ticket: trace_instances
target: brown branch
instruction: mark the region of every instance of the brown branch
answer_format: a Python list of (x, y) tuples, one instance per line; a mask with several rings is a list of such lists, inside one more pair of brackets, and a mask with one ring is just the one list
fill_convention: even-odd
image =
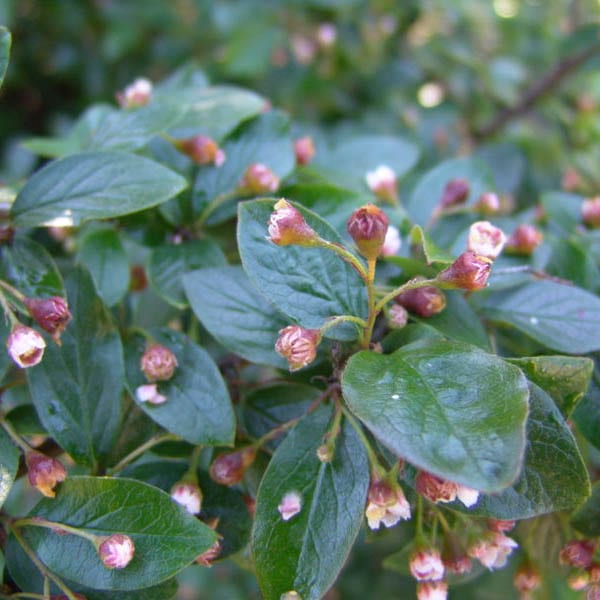
[(495, 115), (490, 121), (473, 132), (474, 139), (479, 140), (492, 136), (500, 130), (510, 121), (528, 112), (541, 97), (554, 90), (564, 79), (575, 71), (584, 63), (595, 55), (600, 52), (600, 40), (587, 48), (575, 54), (564, 59), (528, 88), (521, 99), (513, 106), (502, 110)]

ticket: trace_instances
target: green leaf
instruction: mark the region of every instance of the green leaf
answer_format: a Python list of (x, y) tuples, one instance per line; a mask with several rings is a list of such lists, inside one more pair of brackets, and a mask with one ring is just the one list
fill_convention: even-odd
[(595, 366), (590, 385), (584, 398), (580, 401), (572, 415), (574, 421), (581, 432), (590, 443), (600, 450), (600, 374), (596, 358)]
[(121, 397), (124, 375), (121, 341), (110, 315), (95, 292), (92, 278), (80, 267), (70, 274), (66, 282), (67, 296), (73, 317), (62, 337), (62, 346), (49, 344), (40, 365), (27, 369), (27, 378), (32, 399), (41, 421), (49, 433), (77, 462), (93, 466), (102, 461), (111, 450), (121, 423)]
[(421, 245), (428, 265), (435, 263), (449, 264), (454, 262), (455, 258), (452, 255), (437, 247), (429, 235), (425, 232), (421, 226), (415, 225), (409, 233), (413, 243)]
[(152, 253), (148, 269), (148, 275), (151, 283), (163, 298), (172, 305), (181, 309), (186, 308), (188, 304), (184, 290), (182, 277), (193, 270), (205, 267), (220, 267), (226, 265), (227, 261), (220, 247), (214, 242), (210, 240), (194, 240), (175, 245), (171, 244), (157, 247)]
[(557, 229), (559, 233), (564, 234), (571, 232), (582, 222), (581, 211), (581, 205), (584, 197), (571, 193), (554, 191), (541, 194), (541, 204), (546, 215), (549, 220), (551, 227)]
[[(235, 423), (233, 411), (227, 388), (219, 371), (209, 354), (182, 334), (170, 329), (151, 330), (152, 339), (168, 348), (176, 355), (178, 366), (171, 380), (158, 383), (158, 389), (161, 394), (167, 397), (167, 401), (159, 405), (136, 402), (145, 413), (167, 430), (181, 437), (192, 444), (217, 445), (232, 445), (235, 431)], [(140, 368), (140, 359), (146, 347), (146, 340), (141, 336), (133, 336), (126, 345), (127, 384), (134, 399), (136, 389), (147, 382)]]
[(52, 257), (42, 245), (27, 237), (17, 236), (10, 245), (3, 245), (0, 249), (0, 274), (26, 296), (33, 297), (64, 296), (64, 289), (62, 277)]
[(489, 295), (483, 307), (483, 313), (486, 318), (499, 323), (511, 325), (550, 349), (571, 354), (583, 354), (600, 349), (600, 298), (587, 291), (576, 287), (543, 280)]
[(568, 418), (587, 391), (593, 371), (594, 364), (592, 360), (584, 357), (549, 356), (541, 356), (537, 357), (530, 357), (506, 359), (521, 369), (528, 379), (540, 387), (551, 396), (561, 412), (564, 418)]
[(542, 514), (563, 510), (572, 509), (582, 503), (590, 495), (590, 484), (586, 468), (572, 433), (549, 395), (534, 384), (530, 384), (530, 412), (527, 423), (527, 441), (523, 469), (517, 481), (510, 487), (497, 494), (482, 496), (476, 506), (468, 512), (504, 520), (523, 519)]
[[(18, 434), (22, 436), (43, 435), (46, 433), (37, 415), (35, 408), (32, 404), (21, 404), (8, 411), (6, 418), (10, 423)], [(26, 393), (29, 394), (28, 390), (25, 386)]]
[(600, 482), (596, 482), (592, 488), (591, 497), (572, 515), (571, 520), (573, 527), (588, 537), (595, 537), (600, 535)]
[(257, 292), (240, 266), (223, 267), (203, 269), (185, 274), (183, 278), (184, 289), (195, 314), (212, 336), (230, 351), (235, 353), (252, 362), (270, 365), (280, 368), (287, 368), (287, 363), (274, 349), (279, 330), (289, 325), (289, 321), (282, 315)]
[(12, 487), (17, 471), (21, 453), (4, 429), (0, 427), (0, 507), (3, 505)]
[(186, 181), (174, 172), (147, 158), (120, 152), (87, 152), (66, 157), (52, 162), (33, 175), (21, 190), (12, 208), (12, 216), (16, 225), (20, 227), (35, 226), (60, 219), (69, 224), (78, 225), (87, 220), (115, 217), (140, 211), (157, 205), (176, 195), (186, 187)]
[(121, 478), (71, 477), (62, 483), (55, 498), (42, 500), (31, 512), (29, 516), (36, 516), (75, 527), (96, 535), (126, 534), (131, 537), (135, 545), (135, 556), (125, 569), (108, 569), (102, 564), (92, 543), (74, 535), (59, 535), (48, 529), (36, 527), (23, 529), (26, 539), (41, 561), (54, 573), (80, 584), (99, 590), (132, 590), (155, 585), (172, 577), (210, 547), (216, 538), (213, 531), (170, 499), (170, 495), (142, 482)]
[[(266, 239), (268, 221), (274, 205), (274, 200), (263, 199), (244, 203), (239, 206), (238, 233), (238, 243), (243, 266), (250, 279), (261, 293), (294, 321), (306, 328), (320, 328), (327, 318), (338, 315), (352, 315), (365, 318), (367, 311), (365, 286), (356, 271), (330, 250), (294, 246), (277, 246)], [(329, 225), (312, 212), (296, 204), (309, 225), (322, 237), (330, 242), (341, 243), (339, 236)], [(339, 339), (353, 339), (358, 335), (355, 327), (333, 329), (331, 337)]]
[[(305, 600), (319, 600), (334, 582), (351, 548), (361, 524), (369, 481), (368, 464), (364, 448), (353, 429), (346, 421), (336, 442), (335, 455), (331, 463), (322, 463), (315, 454), (327, 429), (331, 414), (331, 410), (321, 409), (302, 419), (281, 444), (270, 462), (258, 492), (255, 522), (252, 537), (252, 548), (258, 577), (265, 600), (279, 600), (283, 593), (294, 590)], [(286, 522), (282, 519), (277, 508), (285, 494), (294, 491), (301, 495), (301, 511)]]
[(349, 406), (381, 442), (407, 461), (438, 476), (482, 491), (497, 492), (513, 482), (520, 470), (525, 444), (525, 427), (528, 393), (526, 380), (518, 368), (503, 362), (500, 358), (463, 343), (434, 340), (423, 340), (388, 355), (366, 351), (360, 352), (351, 357), (343, 373), (342, 382), (344, 396)]
[(130, 274), (129, 261), (120, 236), (116, 230), (111, 228), (102, 228), (93, 231), (84, 236), (80, 244), (77, 256), (78, 261), (88, 269), (93, 279), (99, 295), (107, 306), (112, 306), (119, 302), (128, 291)]
[(9, 61), (10, 52), (11, 44), (11, 34), (6, 27), (0, 26), (0, 86), (2, 85), (7, 69)]

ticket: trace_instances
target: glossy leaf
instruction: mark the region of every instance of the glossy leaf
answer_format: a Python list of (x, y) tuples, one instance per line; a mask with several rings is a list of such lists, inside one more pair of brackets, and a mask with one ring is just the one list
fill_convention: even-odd
[(217, 244), (210, 240), (194, 240), (175, 245), (173, 244), (160, 246), (152, 252), (148, 269), (148, 276), (153, 286), (167, 302), (178, 308), (184, 308), (188, 305), (183, 286), (183, 276), (196, 269), (207, 267), (220, 267), (226, 265), (227, 261), (223, 252)]
[[(321, 463), (316, 454), (316, 449), (321, 444), (331, 416), (331, 410), (321, 409), (303, 418), (281, 444), (272, 458), (259, 489), (252, 540), (252, 548), (258, 577), (265, 600), (279, 600), (282, 594), (294, 589), (303, 600), (319, 600), (333, 583), (347, 556), (361, 525), (369, 480), (368, 464), (364, 448), (349, 424), (345, 423), (337, 440), (334, 459), (329, 463)], [(301, 495), (301, 511), (285, 522), (277, 509), (284, 495), (294, 490)]]
[(135, 556), (125, 569), (107, 569), (101, 562), (93, 545), (88, 541), (74, 535), (59, 535), (46, 528), (29, 527), (24, 530), (25, 538), (43, 563), (56, 574), (86, 586), (101, 590), (131, 590), (152, 586), (170, 578), (194, 560), (199, 554), (208, 549), (216, 538), (214, 532), (171, 500), (169, 495), (151, 486), (135, 480), (120, 478), (71, 477), (62, 483), (55, 499), (44, 499), (31, 511), (30, 515), (76, 527), (97, 535), (125, 534), (131, 537), (135, 545)]
[(600, 299), (592, 293), (577, 287), (564, 285), (552, 281), (542, 280), (489, 295), (483, 308), (483, 315), (494, 322), (511, 325), (545, 346), (557, 351), (573, 354), (582, 354), (600, 349)]
[(76, 225), (91, 219), (110, 218), (140, 211), (157, 205), (176, 195), (186, 187), (187, 183), (183, 178), (165, 167), (149, 159), (131, 154), (119, 152), (89, 152), (72, 155), (52, 162), (33, 175), (21, 190), (12, 208), (12, 216), (16, 225), (22, 227), (39, 225), (59, 219), (63, 222)]
[(12, 487), (16, 475), (21, 453), (4, 429), (0, 427), (0, 507), (3, 505)]
[[(278, 246), (267, 240), (267, 224), (274, 205), (274, 200), (264, 199), (244, 203), (239, 206), (238, 243), (244, 269), (255, 286), (280, 310), (300, 325), (307, 328), (320, 328), (327, 318), (338, 315), (366, 316), (366, 292), (364, 284), (355, 271), (337, 255), (329, 250), (296, 246)], [(336, 232), (316, 215), (304, 208), (297, 206), (310, 226), (322, 237), (330, 242), (339, 243), (340, 239)], [(338, 328), (331, 330), (331, 336), (340, 339), (354, 339), (357, 335), (356, 327)]]
[(354, 355), (348, 362), (342, 377), (343, 393), (350, 408), (367, 426), (379, 441), (413, 465), (442, 477), (479, 490), (496, 492), (513, 482), (519, 473), (524, 451), (528, 392), (526, 382), (520, 370), (497, 357), (465, 344), (438, 340), (426, 340), (403, 348), (389, 355), (366, 351)]
[(80, 244), (77, 256), (78, 260), (88, 269), (93, 279), (99, 295), (107, 306), (112, 306), (120, 301), (125, 295), (129, 288), (130, 269), (127, 255), (120, 237), (116, 230), (111, 228), (103, 228), (91, 232), (84, 236)]
[(287, 363), (274, 349), (279, 330), (290, 324), (288, 319), (281, 314), (257, 292), (240, 266), (209, 268), (191, 272), (183, 276), (184, 289), (194, 312), (204, 326), (224, 347), (250, 361), (287, 369)]
[(2, 85), (7, 69), (9, 61), (10, 52), (11, 44), (11, 34), (6, 27), (0, 26), (0, 86)]
[[(155, 405), (136, 401), (139, 407), (156, 422), (166, 429), (193, 444), (218, 445), (232, 445), (235, 428), (233, 411), (227, 388), (219, 371), (209, 354), (182, 334), (170, 329), (152, 330), (151, 335), (156, 342), (164, 345), (174, 353), (177, 359), (178, 365), (172, 378), (158, 384), (158, 391), (168, 399), (163, 404)], [(140, 359), (146, 347), (146, 340), (140, 336), (133, 336), (126, 346), (127, 381), (131, 395), (136, 399), (136, 389), (147, 382), (140, 368)]]
[(121, 421), (121, 396), (124, 374), (121, 341), (110, 315), (95, 292), (91, 276), (84, 270), (80, 268), (74, 270), (66, 280), (67, 296), (73, 317), (62, 336), (62, 346), (49, 343), (40, 364), (27, 370), (27, 378), (32, 399), (41, 421), (49, 433), (77, 462), (88, 465), (95, 465), (102, 462), (113, 446)]

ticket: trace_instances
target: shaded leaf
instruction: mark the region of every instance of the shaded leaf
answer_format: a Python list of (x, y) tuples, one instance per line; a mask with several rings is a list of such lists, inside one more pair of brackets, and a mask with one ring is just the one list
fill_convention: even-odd
[(571, 523), (575, 528), (586, 536), (593, 537), (600, 535), (600, 483), (596, 483), (592, 488), (591, 496), (571, 517)]
[(21, 453), (4, 429), (0, 427), (0, 507), (3, 505), (12, 487), (16, 475)]
[(8, 67), (11, 45), (11, 34), (6, 27), (0, 26), (0, 87), (2, 84)]

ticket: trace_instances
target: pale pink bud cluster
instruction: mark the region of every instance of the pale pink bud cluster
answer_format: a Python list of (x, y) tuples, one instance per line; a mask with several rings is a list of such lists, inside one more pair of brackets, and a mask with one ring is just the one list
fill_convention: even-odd
[(306, 165), (311, 162), (315, 154), (315, 148), (313, 140), (310, 136), (305, 136), (295, 140), (294, 145), (294, 149), (297, 165)]
[(54, 296), (49, 298), (25, 298), (24, 303), (28, 310), (31, 316), (43, 330), (48, 332), (56, 342), (60, 344), (60, 337), (72, 317), (66, 300), (59, 296)]
[(225, 153), (212, 138), (202, 135), (198, 135), (193, 137), (176, 141), (175, 145), (179, 150), (191, 158), (197, 165), (208, 165), (212, 164), (219, 168), (225, 161), (226, 157)]
[(296, 515), (299, 514), (302, 508), (302, 497), (297, 491), (290, 491), (284, 495), (278, 507), (278, 510), (283, 520), (288, 521)]
[(131, 561), (135, 552), (135, 547), (133, 541), (129, 536), (122, 534), (113, 534), (104, 540), (100, 545), (98, 549), (100, 558), (105, 566), (112, 569), (121, 569), (127, 566)]
[(354, 241), (358, 249), (363, 256), (370, 260), (374, 260), (381, 254), (385, 240), (389, 225), (389, 220), (386, 214), (378, 207), (372, 204), (368, 204), (352, 212), (347, 222), (347, 230)]
[(21, 324), (16, 324), (13, 328), (7, 339), (6, 344), (8, 352), (13, 361), (21, 368), (26, 368), (34, 366), (41, 362), (46, 344), (42, 336), (36, 330)]
[(437, 581), (443, 578), (445, 569), (439, 551), (433, 548), (422, 549), (411, 555), (409, 562), (410, 571), (412, 576), (419, 581)]
[(282, 198), (274, 206), (274, 211), (270, 216), (268, 227), (269, 236), (268, 240), (278, 245), (289, 245), (312, 246), (318, 240), (318, 236), (314, 230), (307, 224), (301, 212), (286, 200)]
[(402, 243), (399, 230), (395, 227), (390, 225), (386, 233), (381, 251), (381, 255), (385, 257), (393, 256), (397, 254), (401, 249)]
[(136, 389), (136, 397), (138, 401), (143, 403), (147, 402), (154, 405), (158, 405), (162, 404), (167, 401), (167, 397), (159, 392), (157, 384), (148, 384), (140, 386)]
[(202, 492), (198, 486), (189, 482), (182, 481), (172, 486), (170, 493), (172, 499), (185, 508), (187, 512), (193, 515), (199, 514), (201, 510), (202, 498)]
[(466, 507), (471, 507), (477, 503), (480, 493), (476, 490), (460, 484), (439, 478), (425, 471), (419, 471), (416, 476), (415, 485), (417, 492), (432, 502), (451, 502), (457, 500), (461, 501)]
[(408, 520), (411, 516), (411, 511), (410, 506), (401, 488), (397, 483), (393, 485), (384, 480), (375, 480), (371, 482), (368, 494), (368, 502), (365, 514), (370, 529), (374, 530), (379, 529), (382, 523), (388, 528), (394, 526), (401, 520)]
[(474, 223), (470, 226), (467, 244), (467, 250), (473, 252), (477, 255), (491, 260), (495, 260), (502, 250), (506, 242), (506, 236), (502, 230), (494, 226), (487, 221), (479, 221)]
[(584, 224), (592, 228), (596, 228), (600, 227), (600, 196), (595, 197), (584, 200), (581, 206), (581, 213)]
[(423, 318), (427, 318), (439, 313), (446, 307), (446, 298), (443, 292), (437, 288), (432, 286), (425, 286), (403, 292), (395, 297), (395, 302), (409, 311)]
[(28, 479), (31, 485), (37, 488), (45, 497), (55, 497), (55, 486), (66, 479), (67, 473), (65, 468), (59, 460), (47, 456), (37, 451), (26, 452), (25, 461), (27, 468)]
[(533, 225), (523, 224), (518, 226), (506, 242), (506, 251), (509, 253), (527, 256), (531, 255), (536, 248), (543, 242), (543, 233)]
[(212, 479), (218, 484), (229, 486), (239, 483), (242, 479), (246, 470), (251, 466), (255, 459), (256, 455), (256, 449), (249, 445), (248, 447), (229, 453), (219, 455), (210, 466), (209, 473)]
[(365, 178), (369, 188), (377, 197), (390, 202), (395, 202), (397, 199), (397, 177), (395, 172), (388, 165), (380, 165), (373, 171), (367, 172)]
[(267, 166), (261, 163), (254, 163), (248, 166), (240, 183), (239, 188), (245, 193), (251, 195), (259, 195), (271, 192), (275, 192), (279, 187), (279, 179), (273, 171)]
[(119, 105), (123, 108), (134, 108), (146, 105), (151, 99), (153, 87), (152, 83), (147, 78), (139, 78), (129, 85), (121, 92), (116, 92), (116, 98)]
[(501, 533), (494, 533), (486, 534), (486, 537), (474, 543), (468, 550), (469, 556), (478, 560), (482, 565), (491, 570), (501, 568), (505, 566), (509, 556), (518, 545), (513, 539), (506, 536)]
[(174, 353), (168, 348), (159, 344), (152, 344), (146, 350), (142, 356), (140, 362), (140, 367), (146, 378), (149, 382), (164, 381), (171, 379), (178, 365), (177, 359)]
[(447, 600), (448, 587), (447, 582), (439, 581), (437, 582), (422, 582), (417, 585), (417, 596), (418, 600)]
[(321, 340), (321, 335), (320, 330), (312, 329), (306, 329), (296, 325), (290, 325), (279, 331), (279, 336), (275, 345), (275, 350), (288, 361), (289, 371), (296, 371), (310, 364), (315, 360), (317, 353), (317, 348)]

